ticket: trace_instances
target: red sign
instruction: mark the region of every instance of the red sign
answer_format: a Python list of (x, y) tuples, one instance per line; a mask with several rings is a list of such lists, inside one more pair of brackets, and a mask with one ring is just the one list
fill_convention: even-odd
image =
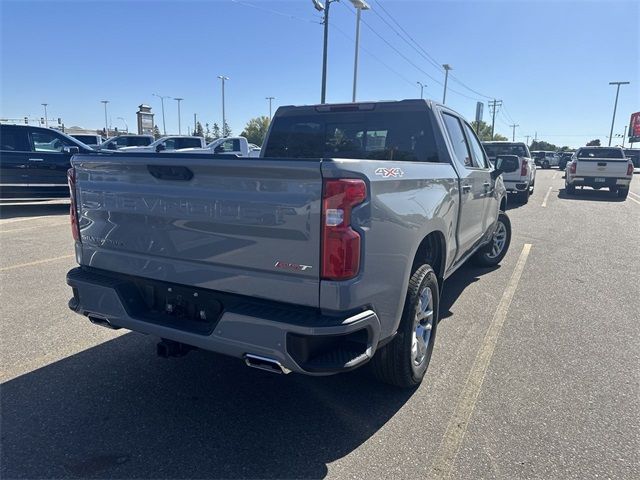
[(635, 113), (631, 114), (629, 130), (629, 141), (633, 143), (640, 142), (640, 111)]

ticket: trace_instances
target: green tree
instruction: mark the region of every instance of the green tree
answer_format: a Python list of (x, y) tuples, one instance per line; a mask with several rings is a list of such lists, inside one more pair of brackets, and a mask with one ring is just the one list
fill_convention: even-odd
[(249, 120), (241, 134), (241, 136), (246, 137), (249, 143), (253, 143), (257, 145), (262, 145), (264, 139), (266, 135), (269, 125), (270, 121), (269, 117), (265, 116), (260, 116)]
[(600, 139), (595, 139), (591, 141), (590, 140), (587, 144), (586, 142), (586, 146), (601, 146), (601, 142)]
[(155, 139), (157, 139), (161, 137), (161, 133), (158, 126), (156, 125), (154, 125), (153, 130), (153, 135)]
[(204, 131), (201, 123), (198, 121), (196, 125), (195, 137), (196, 136), (203, 137), (204, 139)]
[(482, 141), (492, 141), (490, 140), (499, 141), (507, 141), (508, 138), (498, 133), (494, 133), (493, 139), (491, 133), (491, 126), (483, 121), (477, 122), (475, 121), (471, 124), (478, 137)]
[(221, 137), (221, 133), (220, 128), (217, 123), (214, 123), (212, 127), (212, 135), (214, 139), (220, 138)]
[(223, 126), (222, 132), (222, 136), (224, 137), (228, 137), (232, 135), (232, 131), (227, 122), (225, 122)]
[(530, 150), (534, 150), (534, 151), (538, 150), (547, 151), (557, 151), (558, 147), (556, 145), (549, 143), (545, 141), (539, 140), (538, 141), (534, 140), (530, 146)]

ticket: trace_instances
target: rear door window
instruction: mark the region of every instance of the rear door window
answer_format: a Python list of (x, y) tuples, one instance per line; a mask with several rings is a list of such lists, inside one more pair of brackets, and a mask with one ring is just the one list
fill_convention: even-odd
[(8, 127), (2, 126), (0, 132), (0, 150), (7, 152), (28, 151), (30, 150), (27, 134), (27, 130), (25, 128), (17, 127)]
[(180, 138), (175, 140), (175, 147), (172, 147), (177, 149), (190, 148), (201, 148), (202, 146), (200, 139), (196, 138)]
[(443, 116), (446, 129), (454, 150), (454, 153), (459, 163), (467, 167), (473, 168), (474, 166), (466, 140), (459, 120), (454, 116), (443, 112)]
[(264, 151), (264, 158), (337, 158), (437, 162), (439, 159), (430, 120), (426, 112), (395, 112), (374, 110), (370, 111), (311, 113), (278, 117), (274, 121)]

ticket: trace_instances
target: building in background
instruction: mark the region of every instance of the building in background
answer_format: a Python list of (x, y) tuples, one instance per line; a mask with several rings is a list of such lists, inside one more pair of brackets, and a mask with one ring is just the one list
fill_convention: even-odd
[(142, 104), (138, 106), (138, 112), (136, 112), (138, 129), (138, 134), (153, 134), (154, 122), (154, 115), (151, 111), (151, 107), (147, 105)]

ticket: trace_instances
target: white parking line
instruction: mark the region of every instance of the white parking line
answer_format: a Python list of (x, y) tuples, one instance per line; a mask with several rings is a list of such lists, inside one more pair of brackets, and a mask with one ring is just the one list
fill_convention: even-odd
[(632, 191), (629, 191), (629, 194), (639, 199), (640, 199), (640, 195), (639, 195)]
[(546, 207), (548, 199), (553, 187), (549, 187), (548, 191), (547, 192), (541, 205), (542, 207)]
[(640, 201), (630, 196), (626, 198), (640, 205)]
[(532, 244), (525, 244), (509, 281), (473, 364), (455, 410), (449, 421), (447, 428), (431, 468), (428, 478), (446, 479), (450, 477), (460, 448), (477, 401), (482, 385), (510, 306), (520, 280), (531, 248)]
[(552, 178), (552, 180), (555, 180), (558, 174), (558, 172), (555, 172)]
[(5, 271), (17, 269), (24, 267), (32, 266), (59, 260), (72, 258), (76, 255), (65, 255), (63, 256), (55, 257), (47, 259), (40, 260), (26, 263), (14, 265), (0, 268), (0, 271)]
[(0, 219), (0, 225), (1, 225), (18, 222), (28, 221), (32, 220), (36, 220), (46, 218), (50, 218), (47, 216), (35, 216), (33, 217), (18, 218), (6, 219)]
[(67, 222), (62, 222), (64, 223), (58, 223), (50, 224), (35, 226), (21, 228), (9, 229), (0, 229), (0, 233), (18, 232), (21, 231), (36, 229), (53, 227), (65, 225), (69, 225), (71, 223)]

